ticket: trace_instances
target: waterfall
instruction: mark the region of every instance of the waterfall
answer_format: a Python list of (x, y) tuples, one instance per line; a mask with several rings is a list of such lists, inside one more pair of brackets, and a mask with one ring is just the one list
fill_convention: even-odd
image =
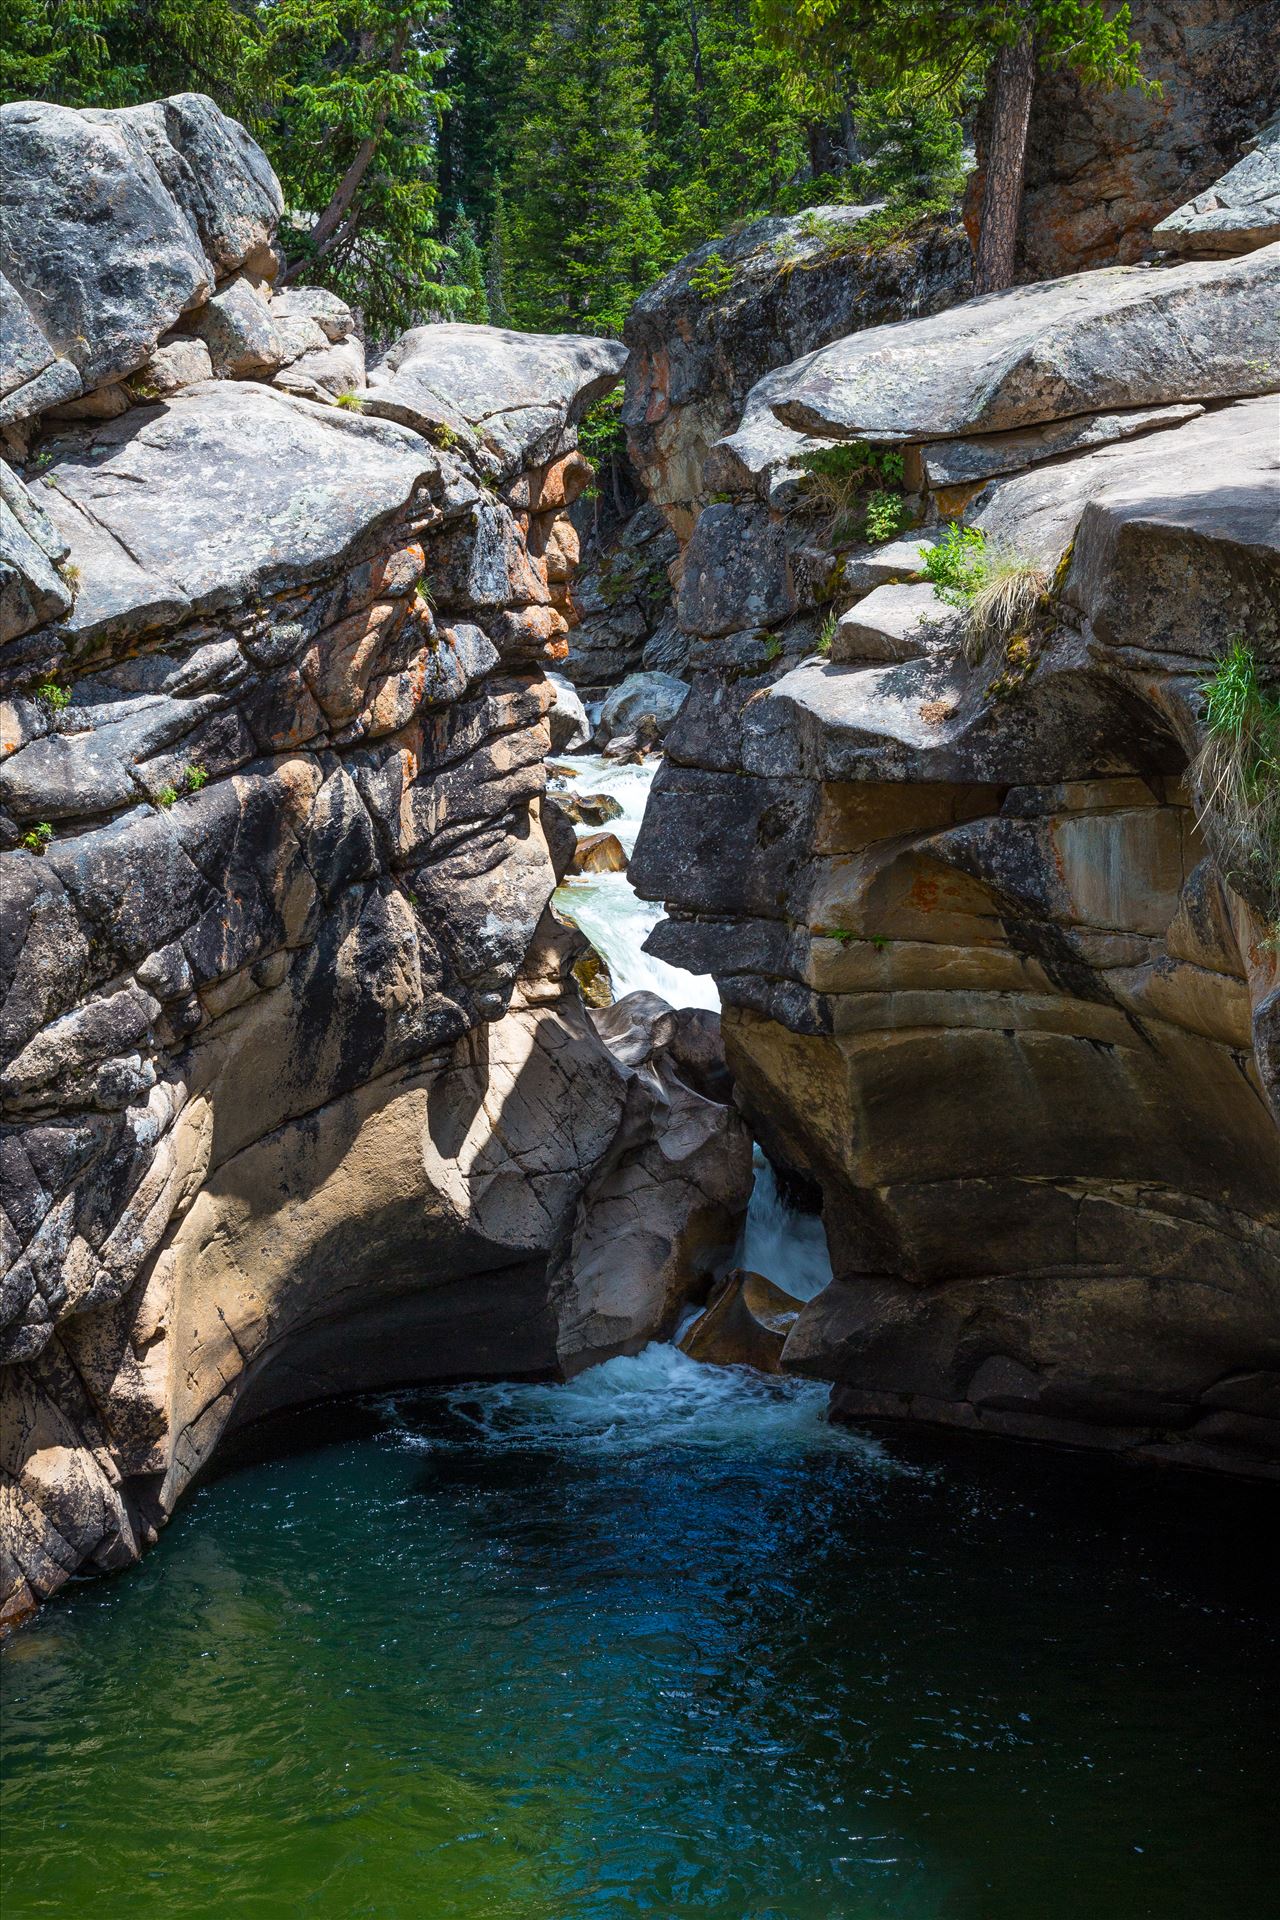
[[(555, 904), (578, 925), (608, 964), (616, 998), (641, 988), (657, 993), (674, 1006), (719, 1009), (719, 995), (711, 975), (694, 975), (643, 953), (643, 944), (662, 915), (661, 906), (639, 899), (626, 872), (573, 876), (556, 891)], [(757, 1147), (754, 1187), (734, 1263), (765, 1275), (798, 1300), (810, 1300), (830, 1282), (832, 1271), (821, 1218), (796, 1212), (781, 1196), (771, 1166)], [(620, 804), (624, 812), (608, 823), (629, 858), (634, 848), (659, 760), (624, 766), (595, 755), (560, 756), (558, 763), (574, 772), (559, 784), (578, 795), (607, 794)], [(579, 825), (579, 837), (598, 829)]]

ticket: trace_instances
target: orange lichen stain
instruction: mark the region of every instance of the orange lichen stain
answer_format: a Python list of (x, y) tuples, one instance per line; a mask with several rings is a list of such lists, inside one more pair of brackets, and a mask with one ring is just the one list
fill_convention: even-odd
[(936, 910), (939, 904), (940, 884), (936, 876), (920, 874), (915, 878), (908, 896), (908, 904), (922, 912), (931, 912)]

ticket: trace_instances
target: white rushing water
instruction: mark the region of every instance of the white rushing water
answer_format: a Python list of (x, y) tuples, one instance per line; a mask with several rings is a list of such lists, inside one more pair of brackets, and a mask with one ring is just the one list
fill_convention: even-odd
[[(617, 1357), (590, 1368), (566, 1383), (484, 1383), (447, 1391), (452, 1410), (487, 1448), (520, 1450), (531, 1447), (633, 1456), (660, 1447), (727, 1453), (834, 1450), (888, 1465), (877, 1443), (826, 1420), (827, 1388), (819, 1382), (710, 1365), (691, 1359), (670, 1344), (652, 1343), (637, 1355)], [(457, 1444), (456, 1440), (416, 1430), (413, 1396), (387, 1395), (375, 1402), (391, 1424), (390, 1440), (415, 1451), (434, 1452)]]
[[(574, 920), (608, 964), (616, 998), (641, 988), (656, 992), (674, 1006), (719, 1009), (719, 997), (712, 976), (691, 974), (645, 954), (641, 946), (663, 914), (660, 905), (639, 900), (626, 873), (571, 877), (556, 893), (556, 907)], [(798, 1213), (783, 1201), (768, 1161), (757, 1148), (753, 1194), (734, 1263), (765, 1275), (799, 1300), (810, 1300), (829, 1283), (832, 1273), (822, 1221), (817, 1216)], [(561, 756), (559, 763), (574, 770), (574, 776), (558, 784), (577, 795), (608, 794), (623, 807), (622, 815), (607, 824), (629, 857), (635, 846), (658, 761), (622, 766), (596, 755)], [(580, 825), (579, 837), (599, 829)]]
[[(712, 976), (692, 974), (642, 952), (644, 942), (663, 915), (661, 904), (639, 900), (625, 872), (571, 876), (556, 892), (556, 907), (573, 920), (609, 965), (615, 999), (640, 988), (659, 994), (673, 1006), (719, 1010), (719, 998)], [(607, 794), (624, 808), (621, 816), (606, 823), (605, 830), (615, 834), (629, 858), (634, 848), (658, 761), (621, 766), (597, 755), (560, 756), (557, 763), (573, 769), (576, 777), (559, 783), (560, 789), (578, 795)], [(580, 825), (579, 837), (602, 829)]]

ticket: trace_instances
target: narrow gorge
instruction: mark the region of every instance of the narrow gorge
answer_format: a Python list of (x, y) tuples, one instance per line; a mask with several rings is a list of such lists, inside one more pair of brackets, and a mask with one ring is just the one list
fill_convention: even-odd
[(14, 1717), (12, 1910), (330, 1916), (942, 1920), (1262, 1919), (1276, 1640), (1268, 1569), (1280, 1434), (1280, 116), (1198, 16), (1179, 45), (1153, 40), (1181, 109), (1103, 137), (1063, 81), (1028, 169), (1029, 221), (1014, 285), (974, 295), (973, 193), (909, 218), (874, 198), (740, 220), (655, 280), (613, 338), (434, 316), (380, 339), (350, 303), (286, 264), (287, 196), (259, 142), (203, 92), (108, 108), (13, 100), (0, 108), (0, 1604)]

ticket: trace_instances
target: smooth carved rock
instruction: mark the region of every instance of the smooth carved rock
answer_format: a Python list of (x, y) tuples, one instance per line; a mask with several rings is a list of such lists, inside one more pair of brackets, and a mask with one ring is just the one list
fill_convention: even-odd
[(1273, 391), (1280, 379), (1273, 315), (1280, 283), (1280, 245), (1229, 263), (1189, 263), (1164, 269), (1118, 268), (985, 296), (941, 316), (867, 330), (808, 357), (771, 385), (770, 405), (785, 425), (804, 431), (893, 443), (998, 432), (1111, 408), (1240, 397)]
[[(1203, 676), (1235, 636), (1247, 635), (1266, 677), (1280, 658), (1280, 526), (1274, 393), (1212, 407), (1138, 436), (1090, 446), (1096, 415), (1069, 431), (1052, 460), (990, 481), (964, 508), (991, 547), (1038, 569), (1048, 587), (1024, 633), (990, 640), (982, 659), (965, 658), (959, 608), (922, 628), (936, 604), (903, 552), (880, 584), (865, 553), (846, 560), (830, 657), (755, 665), (740, 636), (694, 631), (702, 671), (673, 731), (629, 869), (633, 886), (668, 905), (648, 950), (717, 977), (737, 1095), (770, 1157), (819, 1186), (835, 1277), (787, 1332), (780, 1365), (833, 1382), (833, 1410), (856, 1421), (910, 1420), (1117, 1450), (1231, 1472), (1274, 1474), (1280, 1457), (1280, 1054), (1277, 967), (1264, 894), (1196, 803), (1190, 770), (1204, 737)], [(776, 544), (754, 591), (782, 595), (801, 558), (795, 504), (774, 476)], [(919, 336), (921, 363), (947, 378), (938, 321), (893, 330), (899, 347)], [(1247, 288), (1206, 311), (1205, 337), (1239, 339)], [(1019, 290), (1032, 319), (1040, 299), (1056, 328), (1061, 286)], [(1013, 444), (997, 435), (968, 441), (975, 456)], [(696, 604), (719, 626), (716, 580)], [(841, 348), (856, 362), (870, 336), (856, 334)], [(1004, 427), (1023, 447), (1054, 437)], [(961, 388), (979, 392), (960, 354)]]
[(1153, 237), (1158, 244), (1178, 254), (1237, 254), (1280, 240), (1280, 114), (1275, 115), (1247, 145), (1245, 156), (1213, 185), (1197, 195), (1154, 226)]
[(576, 873), (621, 873), (626, 871), (627, 861), (622, 845), (614, 834), (607, 832), (587, 833), (578, 840), (570, 871)]
[(766, 1373), (780, 1373), (783, 1348), (803, 1304), (766, 1277), (750, 1270), (735, 1269), (716, 1287), (705, 1313), (694, 1323), (680, 1343), (682, 1350), (694, 1359), (720, 1366), (745, 1365)]
[(591, 735), (592, 730), (585, 708), (572, 683), (560, 674), (550, 673), (548, 679), (554, 691), (554, 701), (549, 717), (551, 751), (558, 753), (570, 753), (586, 745)]

